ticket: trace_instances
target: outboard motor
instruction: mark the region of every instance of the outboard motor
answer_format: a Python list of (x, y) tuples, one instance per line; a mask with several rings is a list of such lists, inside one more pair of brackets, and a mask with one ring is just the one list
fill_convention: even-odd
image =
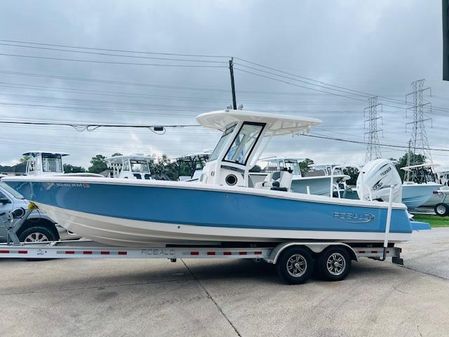
[(390, 187), (393, 186), (392, 202), (402, 203), (402, 181), (394, 165), (391, 161), (384, 159), (377, 159), (367, 163), (361, 170), (357, 180), (357, 192), (360, 200), (375, 200), (389, 202)]

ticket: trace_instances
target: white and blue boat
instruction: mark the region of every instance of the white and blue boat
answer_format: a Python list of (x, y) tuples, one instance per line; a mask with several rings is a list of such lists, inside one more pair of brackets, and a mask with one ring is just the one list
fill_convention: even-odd
[[(375, 243), (384, 242), (388, 202), (343, 199), (291, 192), (292, 173), (285, 171), (272, 172), (263, 181), (249, 188), (249, 172), (263, 151), (264, 143), (276, 136), (304, 133), (321, 121), (315, 119), (273, 114), (228, 110), (200, 114), (196, 120), (203, 126), (221, 131), (222, 135), (204, 168), (198, 182), (182, 182), (147, 180), (114, 179), (68, 176), (38, 176), (3, 178), (3, 180), (36, 204), (58, 222), (64, 223), (68, 230), (95, 241), (111, 245), (124, 246), (140, 246), (178, 244), (205, 244), (229, 242), (279, 242), (295, 240), (309, 240)], [(394, 201), (391, 205), (391, 224), (389, 238), (392, 243), (409, 240), (412, 229), (405, 205)]]
[(402, 187), (403, 193), (402, 201), (408, 208), (412, 210), (424, 205), (431, 200), (435, 192), (437, 192), (442, 185), (436, 182), (436, 175), (433, 171), (433, 167), (438, 165), (431, 163), (426, 164), (422, 164), (403, 167), (401, 169), (405, 171), (405, 175), (404, 182)]

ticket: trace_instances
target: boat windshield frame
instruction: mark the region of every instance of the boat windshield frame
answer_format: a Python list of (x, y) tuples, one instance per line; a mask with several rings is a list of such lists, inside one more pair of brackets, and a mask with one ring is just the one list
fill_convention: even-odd
[[(239, 131), (236, 134), (233, 140), (229, 146), (222, 160), (224, 162), (245, 166), (247, 165), (248, 161), (266, 126), (266, 123), (258, 122), (252, 122), (246, 121), (241, 124)], [(234, 145), (244, 129), (247, 125), (252, 126), (256, 126), (260, 127), (256, 137), (249, 140), (253, 141), (249, 149), (245, 150), (243, 161), (239, 160), (230, 160), (226, 159), (230, 153)], [(241, 143), (236, 150), (240, 150), (243, 143)], [(248, 141), (247, 138), (244, 138), (240, 141)]]
[(235, 129), (238, 123), (235, 123), (226, 128), (214, 149), (209, 158), (208, 161), (213, 161), (217, 160), (228, 140), (231, 136)]
[[(131, 159), (129, 160), (130, 166), (130, 171), (133, 173), (150, 173), (150, 171), (149, 162), (145, 160), (135, 159)], [(140, 169), (139, 170), (135, 169), (136, 168), (132, 165), (140, 165)]]
[(54, 173), (63, 173), (63, 169), (62, 156), (61, 154), (43, 153), (42, 152), (41, 157), (42, 172), (49, 173), (47, 172)]

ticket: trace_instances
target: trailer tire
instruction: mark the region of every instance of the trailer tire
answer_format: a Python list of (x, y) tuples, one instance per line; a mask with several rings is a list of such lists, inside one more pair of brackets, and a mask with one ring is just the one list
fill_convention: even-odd
[(436, 215), (441, 216), (445, 216), (449, 215), (449, 205), (445, 203), (440, 203), (436, 205), (435, 204), (434, 210)]
[(24, 243), (43, 242), (55, 241), (59, 239), (55, 235), (52, 231), (47, 228), (40, 226), (32, 226), (23, 230), (18, 236), (19, 240)]
[(337, 247), (330, 247), (323, 251), (319, 256), (317, 262), (318, 275), (322, 279), (330, 281), (339, 281), (345, 279), (349, 273), (351, 268), (351, 257), (346, 248), (335, 246)]
[(277, 271), (280, 277), (285, 283), (290, 284), (301, 284), (307, 281), (311, 276), (313, 272), (314, 264), (314, 260), (311, 254), (307, 248), (301, 247), (289, 247), (282, 252), (277, 261), (276, 266)]

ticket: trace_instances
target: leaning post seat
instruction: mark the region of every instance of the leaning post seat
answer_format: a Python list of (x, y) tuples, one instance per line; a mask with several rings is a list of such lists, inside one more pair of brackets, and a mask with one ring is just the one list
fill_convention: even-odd
[(292, 173), (286, 170), (281, 171), (277, 171), (269, 173), (263, 182), (256, 183), (254, 187), (257, 188), (262, 188), (281, 191), (289, 191), (291, 188), (292, 177), (293, 177)]

